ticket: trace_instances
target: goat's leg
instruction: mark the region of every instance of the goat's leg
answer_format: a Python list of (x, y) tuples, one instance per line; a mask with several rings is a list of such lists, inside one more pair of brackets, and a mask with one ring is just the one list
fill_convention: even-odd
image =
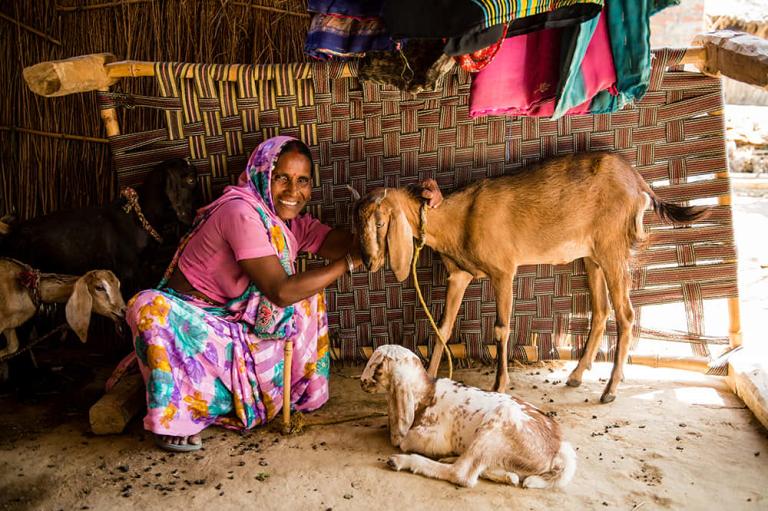
[(0, 350), (0, 357), (12, 354), (18, 351), (19, 345), (17, 334), (15, 328), (7, 328), (2, 332), (5, 336), (7, 344), (5, 349)]
[[(441, 458), (449, 455), (455, 452), (454, 448), (451, 444), (450, 440), (441, 427), (420, 425), (409, 429), (399, 446), (404, 453), (414, 452), (435, 458)], [(440, 459), (441, 462), (448, 463), (455, 461), (455, 459), (445, 458), (447, 459)]]
[(480, 478), (499, 483), (512, 485), (513, 486), (519, 486), (520, 478), (517, 473), (500, 469), (486, 469), (480, 474)]
[(496, 322), (494, 328), (494, 337), (497, 347), (497, 366), (495, 382), (492, 390), (496, 392), (505, 392), (509, 385), (508, 366), (508, 345), (510, 330), (510, 318), (513, 302), (513, 284), (516, 268), (513, 268), (510, 274), (501, 275), (496, 277), (492, 277), (492, 284), (495, 290), (497, 306), (497, 313)]
[[(488, 468), (479, 475), (480, 479), (485, 479), (494, 482), (515, 486), (519, 485), (520, 479), (517, 473), (498, 468)], [(453, 456), (454, 457), (441, 458), (437, 461), (441, 463), (454, 463), (459, 457)]]
[(614, 360), (614, 364), (608, 384), (601, 397), (601, 402), (606, 403), (615, 400), (617, 387), (623, 379), (623, 368), (628, 356), (631, 332), (634, 322), (635, 314), (629, 296), (629, 278), (625, 266), (620, 262), (603, 266), (604, 271), (611, 300), (614, 305), (618, 333), (618, 337)]
[(587, 273), (589, 287), (591, 295), (592, 316), (589, 337), (583, 353), (577, 365), (568, 378), (567, 385), (574, 387), (581, 385), (584, 370), (590, 370), (604, 334), (609, 312), (609, 306), (606, 283), (602, 269), (591, 258), (585, 257), (584, 261)]
[[(470, 273), (460, 270), (455, 264), (444, 258), (443, 261), (449, 272), (445, 308), (439, 327), (440, 334), (447, 343), (451, 335), (460, 306), (466, 289), (473, 277)], [(442, 356), (443, 350), (442, 343), (436, 338), (428, 370), (428, 374), (436, 378)]]
[(391, 456), (387, 462), (388, 466), (396, 471), (405, 470), (428, 477), (444, 480), (463, 487), (474, 487), (477, 483), (478, 478), (485, 469), (485, 465), (481, 464), (481, 458), (467, 451), (463, 454), (453, 464), (442, 463), (417, 454), (399, 454)]

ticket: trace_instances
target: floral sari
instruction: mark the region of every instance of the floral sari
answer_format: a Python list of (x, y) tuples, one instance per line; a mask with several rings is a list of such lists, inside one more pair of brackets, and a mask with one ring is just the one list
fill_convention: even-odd
[(214, 305), (196, 297), (183, 295), (165, 286), (187, 242), (222, 204), (234, 200), (243, 200), (255, 209), (269, 235), (270, 242), (285, 271), (290, 275), (294, 273), (295, 248), (286, 234), (288, 227), (275, 213), (270, 190), (271, 175), (283, 145), (295, 139), (281, 136), (269, 139), (258, 146), (251, 156), (238, 186), (227, 187), (221, 197), (199, 212), (191, 232), (185, 237), (158, 288), (141, 292), (129, 301), (126, 317), (132, 332), (136, 356), (147, 387), (147, 414), (144, 420), (145, 428), (159, 434), (182, 436), (193, 435), (213, 423), (234, 429), (246, 429), (266, 423), (281, 411), (283, 399), (283, 350), (286, 339), (293, 340), (292, 382), (290, 391), (292, 408), (301, 412), (317, 409), (328, 400), (329, 348), (327, 321), (323, 295), (319, 294), (282, 309), (272, 303), (252, 284), (239, 296), (222, 305)]

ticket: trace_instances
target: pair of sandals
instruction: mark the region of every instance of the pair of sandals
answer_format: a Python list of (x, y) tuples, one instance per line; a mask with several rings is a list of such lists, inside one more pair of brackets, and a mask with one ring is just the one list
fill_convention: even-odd
[(182, 453), (200, 450), (203, 446), (202, 439), (197, 443), (191, 443), (187, 442), (182, 444), (174, 444), (165, 439), (161, 435), (153, 434), (154, 440), (157, 447), (170, 452), (175, 452)]

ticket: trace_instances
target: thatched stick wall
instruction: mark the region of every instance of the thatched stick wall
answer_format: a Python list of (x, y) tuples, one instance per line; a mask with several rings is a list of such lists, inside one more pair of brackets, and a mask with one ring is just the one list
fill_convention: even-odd
[[(2, 82), (0, 101), (0, 216), (13, 212), (25, 219), (64, 208), (103, 203), (111, 199), (116, 192), (105, 135), (93, 94), (81, 94), (57, 98), (41, 98), (28, 90), (22, 79), (22, 69), (35, 63), (94, 53), (109, 52), (121, 59), (223, 63), (270, 63), (306, 60), (302, 51), (309, 20), (305, 0), (34, 0), (8, 0), (0, 4), (0, 75)], [(125, 117), (123, 131), (135, 131), (146, 128), (149, 120), (144, 113)], [(152, 92), (152, 80), (131, 80), (117, 85), (129, 92)]]

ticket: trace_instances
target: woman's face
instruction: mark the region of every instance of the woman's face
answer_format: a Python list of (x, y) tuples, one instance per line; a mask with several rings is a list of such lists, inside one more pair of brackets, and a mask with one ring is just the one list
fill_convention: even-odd
[(271, 191), (276, 214), (283, 220), (290, 220), (298, 216), (311, 196), (311, 172), (309, 159), (297, 151), (291, 151), (280, 156), (275, 167), (272, 172)]

